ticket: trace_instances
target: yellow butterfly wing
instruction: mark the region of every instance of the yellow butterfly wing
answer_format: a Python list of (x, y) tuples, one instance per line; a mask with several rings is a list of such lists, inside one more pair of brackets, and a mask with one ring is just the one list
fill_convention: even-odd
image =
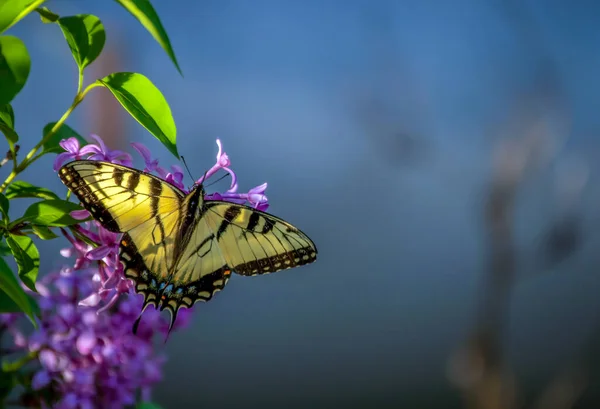
[(250, 276), (275, 272), (311, 263), (316, 260), (317, 248), (311, 239), (299, 229), (282, 219), (267, 213), (242, 205), (219, 201), (206, 201), (205, 205), (204, 218), (214, 235), (219, 248), (228, 266), (235, 272), (241, 275)]
[(216, 292), (222, 290), (229, 280), (231, 271), (248, 276), (270, 273), (307, 264), (316, 260), (317, 250), (315, 245), (307, 235), (289, 223), (277, 217), (246, 206), (220, 201), (206, 201), (201, 205), (199, 214), (187, 237), (181, 239), (186, 244), (180, 251), (169, 282), (162, 293), (163, 302), (160, 309), (167, 308), (171, 313), (173, 323), (181, 307), (190, 307), (196, 302), (210, 300)]
[(166, 279), (175, 257), (177, 233), (181, 222), (181, 210), (185, 193), (158, 178), (131, 168), (106, 162), (98, 161), (79, 160), (67, 164), (60, 169), (59, 175), (63, 183), (76, 195), (83, 205), (99, 223), (109, 231), (126, 233), (122, 239), (120, 251), (125, 275), (136, 282), (136, 291), (144, 293), (147, 303), (156, 299), (152, 286), (162, 279)]

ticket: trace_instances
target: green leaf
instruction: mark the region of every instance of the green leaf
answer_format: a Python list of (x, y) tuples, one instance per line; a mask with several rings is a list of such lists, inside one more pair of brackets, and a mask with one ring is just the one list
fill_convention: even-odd
[(12, 255), (10, 248), (8, 246), (2, 238), (2, 241), (0, 241), (0, 256), (3, 257), (8, 255)]
[(49, 240), (54, 239), (58, 237), (51, 229), (45, 226), (39, 225), (35, 225), (35, 224), (31, 226), (33, 231), (40, 239), (45, 240)]
[(85, 14), (78, 15), (59, 18), (57, 21), (70, 48), (76, 63), (82, 70), (94, 61), (100, 54), (105, 43), (106, 38), (104, 28), (99, 18), (93, 15)]
[[(70, 138), (71, 137), (76, 137), (80, 143), (81, 146), (87, 145), (88, 143), (83, 137), (67, 125), (63, 124), (53, 136), (47, 141), (43, 145), (43, 153), (61, 153), (65, 151), (59, 144), (61, 140)], [(51, 122), (46, 125), (43, 130), (43, 135), (47, 135), (51, 130), (55, 126), (56, 122)]]
[(46, 200), (34, 203), (27, 209), (22, 217), (12, 222), (8, 229), (20, 223), (27, 222), (40, 225), (54, 227), (62, 227), (80, 223), (82, 221), (72, 218), (70, 215), (71, 212), (77, 210), (83, 210), (83, 208), (77, 204), (64, 200), (57, 199), (53, 200)]
[(136, 18), (148, 31), (164, 50), (173, 62), (180, 74), (182, 73), (176, 58), (167, 34), (157, 14), (149, 0), (115, 0)]
[(31, 62), (26, 46), (19, 38), (12, 36), (0, 36), (0, 105), (9, 103), (18, 94), (25, 84), (29, 74)]
[(9, 185), (6, 189), (5, 194), (6, 198), (10, 199), (19, 198), (30, 198), (53, 199), (59, 199), (59, 196), (50, 190), (46, 188), (35, 186), (27, 182), (23, 181), (15, 181)]
[(6, 137), (10, 142), (14, 144), (18, 141), (18, 135), (14, 129), (14, 112), (12, 106), (9, 104), (0, 105), (0, 130)]
[(176, 126), (169, 106), (166, 100), (160, 91), (148, 78), (143, 75), (138, 73), (121, 72), (112, 74), (97, 81), (97, 83), (102, 85), (109, 89), (115, 97), (121, 104), (133, 117), (162, 143), (166, 146), (169, 151), (179, 158), (176, 145)]
[(35, 307), (31, 304), (30, 300), (18, 281), (14, 274), (4, 259), (0, 258), (0, 290), (3, 290), (15, 303), (31, 320), (34, 324), (36, 326), (34, 318)]
[[(4, 291), (0, 289), (0, 313), (20, 313), (23, 311), (19, 307)], [(38, 305), (35, 299), (29, 294), (25, 293), (32, 308), (35, 315), (40, 316), (40, 310)]]
[(1, 106), (0, 107), (0, 122), (2, 122), (11, 129), (15, 130), (14, 129), (14, 112), (12, 106), (9, 104), (5, 104)]
[(10, 206), (9, 200), (7, 198), (4, 194), (0, 193), (0, 212), (2, 213), (4, 221), (5, 220), (9, 220), (8, 213)]
[(141, 402), (137, 404), (136, 409), (162, 409), (162, 407), (157, 404), (149, 402)]
[(36, 10), (40, 15), (41, 21), (46, 24), (56, 22), (59, 18), (60, 16), (56, 14), (51, 11), (46, 7), (39, 7), (41, 8), (36, 8)]
[(8, 29), (34, 10), (37, 7), (44, 3), (45, 0), (0, 0), (0, 34)]
[(35, 285), (39, 271), (40, 259), (39, 252), (33, 241), (29, 236), (21, 235), (11, 235), (5, 239), (12, 252), (18, 267), (18, 275), (26, 286), (33, 291), (37, 292)]

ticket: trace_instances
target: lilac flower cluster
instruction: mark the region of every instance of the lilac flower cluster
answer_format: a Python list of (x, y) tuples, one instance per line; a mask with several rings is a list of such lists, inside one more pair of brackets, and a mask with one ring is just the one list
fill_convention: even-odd
[[(154, 334), (165, 330), (166, 320), (155, 319), (144, 322), (134, 336), (130, 328), (139, 313), (142, 301), (136, 297), (124, 298), (110, 314), (98, 314), (95, 308), (78, 306), (79, 299), (94, 290), (92, 278), (95, 268), (70, 269), (64, 267), (60, 272), (49, 274), (37, 283), (41, 313), (38, 330), (26, 338), (14, 325), (8, 325), (8, 330), (12, 334), (15, 350), (25, 352), (37, 357), (41, 367), (35, 371), (31, 380), (31, 389), (38, 394), (37, 401), (27, 403), (37, 407), (63, 409), (121, 408), (135, 403), (139, 391), (143, 400), (150, 400), (150, 387), (161, 379), (161, 368), (166, 358), (156, 354), (152, 341)], [(14, 315), (3, 323), (11, 324)], [(46, 400), (41, 400), (40, 396), (47, 396)]]

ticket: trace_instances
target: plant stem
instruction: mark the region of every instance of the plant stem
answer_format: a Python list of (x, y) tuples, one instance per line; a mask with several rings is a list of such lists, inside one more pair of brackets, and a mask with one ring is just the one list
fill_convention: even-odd
[[(99, 85), (95, 84), (91, 84), (82, 92), (78, 92), (74, 99), (74, 101), (52, 128), (34, 147), (27, 155), (19, 165), (14, 168), (0, 187), (0, 193), (4, 191), (9, 184), (15, 179), (17, 175), (27, 168), (29, 165), (42, 156), (42, 154), (35, 156), (38, 150), (49, 140), (55, 135), (74, 110), (83, 100), (85, 96), (90, 90)], [(82, 79), (80, 75), (80, 84)]]
[(77, 95), (79, 95), (80, 94), (82, 89), (84, 76), (83, 74), (83, 70), (80, 66), (78, 72), (78, 80)]

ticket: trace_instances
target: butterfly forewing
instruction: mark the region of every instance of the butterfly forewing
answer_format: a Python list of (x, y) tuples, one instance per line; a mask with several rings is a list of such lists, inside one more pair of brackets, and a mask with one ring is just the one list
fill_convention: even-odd
[(317, 251), (316, 247), (310, 238), (300, 230), (282, 219), (246, 206), (220, 201), (207, 201), (205, 205), (206, 209), (204, 216), (209, 226), (213, 230), (218, 246), (231, 269), (240, 275), (253, 275), (270, 273), (310, 263), (316, 260)]
[(63, 183), (76, 195), (83, 205), (97, 221), (110, 231), (117, 232), (127, 232), (143, 223), (154, 219), (160, 215), (171, 214), (179, 211), (184, 194), (178, 189), (151, 175), (127, 167), (99, 161), (80, 160), (69, 163), (60, 169), (59, 175)]

